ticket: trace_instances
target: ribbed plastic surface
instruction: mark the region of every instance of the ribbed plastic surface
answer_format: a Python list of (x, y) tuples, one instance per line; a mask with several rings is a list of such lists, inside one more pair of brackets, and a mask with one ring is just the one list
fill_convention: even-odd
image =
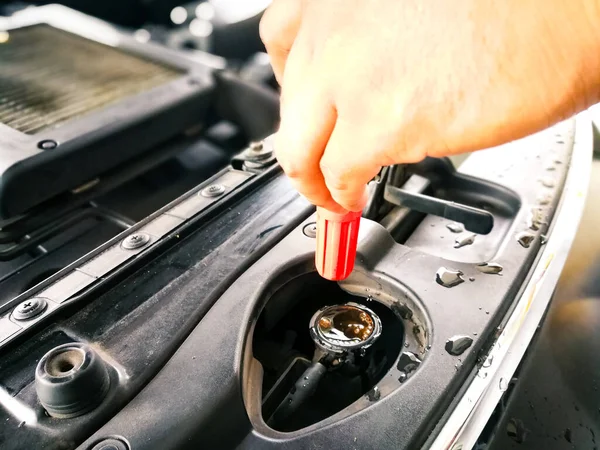
[(334, 281), (342, 280), (348, 277), (354, 268), (360, 222), (361, 212), (352, 212), (345, 214), (336, 214), (317, 207), (317, 246), (315, 258), (316, 267), (320, 275), (325, 278)]
[(23, 133), (33, 134), (47, 128), (54, 128), (69, 120), (146, 91), (180, 77), (181, 71), (78, 36), (46, 25), (36, 25), (6, 32), (0, 45), (0, 122)]

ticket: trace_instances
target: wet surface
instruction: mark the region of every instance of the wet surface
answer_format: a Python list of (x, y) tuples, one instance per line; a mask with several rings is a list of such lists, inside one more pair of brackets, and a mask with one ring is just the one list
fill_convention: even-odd
[(421, 359), (415, 354), (411, 352), (403, 352), (400, 356), (397, 366), (397, 368), (401, 373), (399, 377), (399, 381), (403, 382), (407, 379), (410, 374), (417, 370), (421, 363)]
[(530, 214), (528, 218), (528, 226), (531, 230), (535, 231), (539, 230), (542, 225), (545, 224), (545, 218), (542, 210), (537, 207), (531, 208)]
[(520, 245), (525, 248), (529, 248), (531, 244), (534, 240), (535, 236), (526, 232), (521, 233), (517, 235), (517, 240)]
[(381, 393), (378, 387), (376, 386), (367, 393), (367, 399), (370, 401), (378, 401), (381, 397)]
[(454, 248), (458, 249), (459, 248), (466, 246), (471, 245), (475, 242), (476, 234), (472, 234), (470, 235), (455, 239)]
[(541, 180), (541, 182), (543, 186), (548, 188), (552, 188), (556, 185), (556, 181), (552, 178), (550, 177), (546, 177)]
[(436, 282), (441, 285), (445, 287), (450, 288), (462, 283), (465, 281), (462, 277), (464, 275), (462, 271), (449, 269), (442, 267), (436, 272)]
[(448, 340), (445, 345), (445, 348), (448, 353), (454, 356), (458, 356), (462, 354), (472, 345), (473, 341), (471, 337), (464, 335), (457, 335), (459, 336), (454, 336), (449, 339)]
[(486, 274), (500, 274), (501, 271), (502, 273), (503, 268), (504, 267), (497, 263), (489, 262), (491, 263), (483, 263), (476, 266), (479, 271)]
[[(597, 437), (600, 432), (600, 366), (598, 362), (600, 329), (600, 283), (587, 284), (587, 278), (594, 280), (599, 272), (600, 238), (597, 231), (600, 226), (600, 203), (596, 200), (600, 194), (600, 160), (594, 166), (586, 208), (577, 236), (559, 282), (554, 299), (540, 333), (539, 340), (530, 346), (532, 352), (519, 375), (519, 379), (509, 399), (499, 426), (507, 432), (496, 435), (492, 442), (485, 446), (486, 450), (565, 450), (569, 449), (586, 450), (600, 450)], [(581, 296), (596, 295), (595, 300), (581, 301)], [(595, 265), (596, 269), (590, 269), (590, 265)], [(542, 235), (541, 242), (546, 242)]]
[(460, 233), (464, 231), (464, 227), (463, 225), (459, 223), (454, 222), (446, 225), (447, 229), (451, 231), (453, 233)]
[(526, 441), (527, 431), (522, 421), (518, 419), (510, 419), (506, 427), (507, 435), (517, 443), (522, 444)]

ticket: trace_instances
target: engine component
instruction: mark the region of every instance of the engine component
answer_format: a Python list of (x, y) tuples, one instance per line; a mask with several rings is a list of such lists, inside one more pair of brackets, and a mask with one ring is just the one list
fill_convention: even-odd
[(79, 343), (67, 343), (54, 348), (44, 355), (38, 364), (35, 376), (35, 386), (40, 402), (51, 416), (57, 418), (70, 418), (79, 416), (95, 408), (102, 400), (108, 392), (110, 385), (110, 379), (108, 371), (102, 359), (87, 345)]
[(321, 309), (310, 319), (310, 334), (317, 347), (328, 353), (339, 354), (354, 350), (364, 350), (372, 345), (382, 333), (381, 319), (371, 310), (356, 303), (348, 303), (344, 305), (329, 306)]

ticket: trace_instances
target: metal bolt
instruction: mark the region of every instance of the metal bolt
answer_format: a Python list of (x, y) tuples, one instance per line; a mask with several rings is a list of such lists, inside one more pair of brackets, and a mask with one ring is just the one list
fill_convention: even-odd
[(42, 149), (43, 150), (50, 150), (55, 149), (58, 145), (58, 143), (54, 140), (49, 139), (47, 140), (43, 140), (39, 142), (38, 143), (38, 148)]
[(257, 171), (264, 168), (265, 164), (260, 162), (248, 161), (244, 161), (243, 165), (243, 169), (249, 171)]
[(150, 240), (150, 236), (145, 233), (135, 233), (126, 237), (122, 242), (122, 247), (126, 249), (131, 250), (139, 248), (145, 246)]
[(265, 146), (263, 141), (256, 142), (250, 142), (248, 149), (244, 152), (245, 154), (244, 156), (246, 160), (259, 162), (260, 161), (265, 161), (271, 159), (273, 155), (273, 150), (272, 146)]
[(317, 227), (316, 223), (312, 223), (308, 224), (303, 227), (303, 231), (304, 235), (310, 238), (316, 238), (317, 232)]
[(97, 444), (93, 446), (91, 450), (130, 450), (127, 444), (120, 440), (112, 438), (108, 438), (110, 439), (105, 439)]
[(264, 146), (262, 141), (254, 141), (256, 142), (251, 142), (249, 145), (250, 150), (256, 152), (258, 152), (262, 150)]
[(48, 305), (46, 299), (42, 298), (31, 298), (19, 304), (13, 311), (12, 315), (14, 319), (21, 321), (29, 320), (43, 313), (46, 309)]
[(216, 197), (221, 195), (225, 192), (226, 188), (222, 185), (218, 184), (213, 184), (203, 189), (200, 194), (205, 197)]

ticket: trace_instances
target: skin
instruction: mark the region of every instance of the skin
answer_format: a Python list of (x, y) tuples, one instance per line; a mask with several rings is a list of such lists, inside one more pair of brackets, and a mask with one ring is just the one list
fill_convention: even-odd
[(440, 157), (492, 147), (539, 131), (598, 102), (600, 89), (600, 0), (349, 0), (274, 0), (262, 19), (260, 31), (282, 90), (281, 122), (275, 143), (278, 160), (298, 191), (314, 204), (334, 212), (360, 211), (365, 203), (365, 185), (385, 166), (419, 161), (427, 156)]

